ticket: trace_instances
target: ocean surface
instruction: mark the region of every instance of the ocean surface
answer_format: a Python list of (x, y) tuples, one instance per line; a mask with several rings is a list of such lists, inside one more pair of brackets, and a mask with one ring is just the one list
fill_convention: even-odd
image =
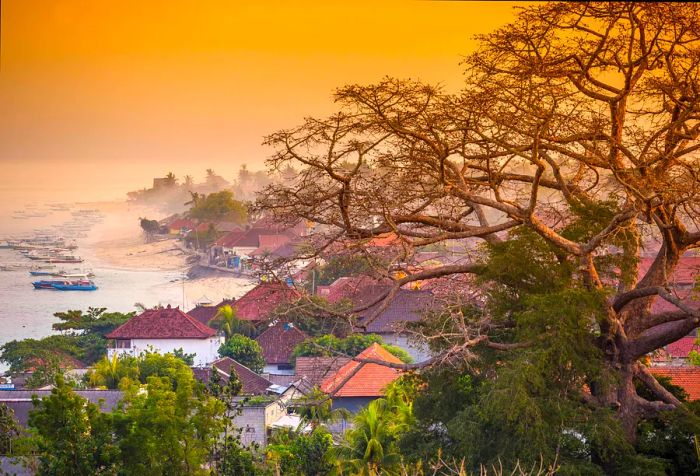
[[(111, 311), (126, 312), (137, 311), (136, 302), (148, 307), (168, 304), (188, 310), (201, 300), (217, 302), (224, 297), (239, 297), (253, 285), (248, 280), (227, 278), (187, 280), (185, 274), (188, 269), (166, 271), (127, 269), (117, 268), (99, 260), (92, 252), (91, 245), (98, 242), (136, 236), (141, 233), (138, 221), (140, 216), (161, 219), (154, 211), (132, 207), (125, 203), (109, 203), (71, 204), (72, 210), (84, 208), (99, 209), (104, 216), (102, 221), (94, 224), (76, 242), (79, 248), (74, 252), (86, 261), (82, 263), (57, 265), (69, 272), (75, 269), (90, 270), (96, 275), (92, 279), (99, 288), (94, 291), (71, 291), (35, 290), (31, 283), (42, 278), (29, 275), (30, 267), (36, 263), (24, 257), (18, 251), (0, 248), (0, 265), (19, 265), (23, 268), (6, 271), (0, 270), (0, 345), (12, 340), (44, 337), (52, 334), (51, 324), (60, 321), (52, 315), (56, 312), (77, 309), (86, 311), (89, 307), (104, 307)], [(0, 243), (9, 237), (30, 236), (38, 231), (56, 229), (62, 224), (75, 219), (69, 211), (52, 211), (41, 217), (13, 219), (18, 210), (40, 210), (39, 215), (46, 212), (46, 205), (30, 203), (26, 206), (0, 210)], [(7, 368), (0, 361), (0, 373)]]

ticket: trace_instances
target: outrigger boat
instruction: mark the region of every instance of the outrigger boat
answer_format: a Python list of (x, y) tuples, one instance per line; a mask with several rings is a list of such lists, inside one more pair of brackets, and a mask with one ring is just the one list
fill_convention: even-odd
[(96, 290), (97, 286), (92, 281), (86, 280), (69, 281), (63, 280), (44, 280), (31, 283), (36, 289), (51, 289), (65, 291), (69, 290), (92, 291)]

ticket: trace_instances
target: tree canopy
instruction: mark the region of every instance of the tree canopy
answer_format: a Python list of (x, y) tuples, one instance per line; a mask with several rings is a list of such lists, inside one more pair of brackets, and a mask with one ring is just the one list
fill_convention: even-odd
[[(299, 127), (276, 132), (265, 139), (275, 151), (267, 165), (275, 171), (290, 165), (300, 171), (293, 182), (268, 186), (254, 207), (290, 224), (302, 219), (317, 223), (314, 239), (319, 253), (334, 245), (356, 250), (379, 235), (390, 233), (397, 237), (386, 266), (404, 271), (384, 297), (390, 300), (399, 288), (412, 282), (466, 275), (481, 297), (464, 313), (459, 289), (452, 296), (457, 305), (422, 330), (424, 339), (441, 347), (431, 366), (475, 365), (485, 383), (472, 398), (481, 403), (467, 409), (463, 431), (490, 428), (491, 452), (532, 461), (541, 456), (597, 464), (609, 472), (634, 450), (639, 424), (684, 404), (653, 377), (640, 358), (698, 328), (700, 314), (668, 291), (682, 255), (699, 247), (700, 97), (700, 25), (697, 5), (636, 3), (561, 3), (524, 6), (514, 22), (479, 38), (479, 49), (464, 60), (466, 86), (457, 94), (416, 81), (388, 78), (373, 85), (349, 85), (336, 90), (337, 112), (329, 117), (306, 119)], [(461, 242), (461, 260), (435, 267), (406, 266), (424, 246)], [(673, 310), (656, 312), (651, 306), (661, 299)], [(639, 274), (638, 263), (645, 253), (652, 263)], [(365, 326), (379, 315), (380, 309), (362, 322)]]

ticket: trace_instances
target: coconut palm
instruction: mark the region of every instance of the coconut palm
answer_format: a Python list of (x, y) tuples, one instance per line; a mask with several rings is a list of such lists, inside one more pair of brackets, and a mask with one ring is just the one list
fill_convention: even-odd
[(398, 429), (394, 421), (395, 415), (386, 399), (377, 399), (358, 412), (353, 420), (353, 427), (346, 432), (343, 444), (330, 450), (329, 457), (337, 461), (335, 471), (339, 474), (347, 474), (367, 476), (398, 474), (398, 467), (401, 460), (400, 455), (396, 449), (396, 438)]
[(351, 414), (347, 409), (341, 408), (333, 409), (331, 400), (318, 388), (314, 388), (311, 392), (299, 399), (298, 403), (297, 412), (301, 418), (301, 426), (309, 425), (312, 430), (323, 424), (331, 424), (345, 419), (349, 419)]
[(237, 317), (235, 308), (234, 308), (229, 305), (224, 305), (219, 308), (216, 315), (209, 322), (210, 326), (221, 331), (224, 335), (227, 342), (234, 334), (241, 334), (251, 338), (255, 331), (255, 326), (248, 321), (241, 320)]
[(110, 360), (106, 355), (96, 363), (95, 368), (89, 375), (89, 381), (92, 386), (101, 387), (105, 387), (109, 389), (117, 389), (123, 378), (128, 378), (134, 380), (138, 379), (138, 368), (132, 357), (127, 356), (120, 358), (115, 352)]

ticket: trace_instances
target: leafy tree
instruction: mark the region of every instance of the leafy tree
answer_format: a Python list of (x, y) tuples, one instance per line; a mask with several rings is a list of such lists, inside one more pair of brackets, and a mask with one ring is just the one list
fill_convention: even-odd
[(241, 334), (251, 338), (255, 332), (255, 326), (249, 321), (242, 320), (237, 317), (236, 310), (229, 305), (224, 305), (218, 309), (216, 314), (213, 319), (209, 322), (209, 325), (218, 330), (222, 331), (227, 341), (235, 334)]
[(297, 327), (309, 335), (315, 337), (331, 334), (338, 337), (345, 337), (353, 331), (349, 321), (344, 317), (352, 310), (352, 304), (347, 299), (337, 303), (330, 303), (320, 295), (311, 295), (290, 303), (283, 303), (275, 310), (274, 315), (282, 315)]
[(377, 258), (369, 255), (358, 255), (349, 253), (347, 254), (334, 255), (328, 258), (324, 265), (318, 270), (317, 285), (329, 285), (335, 282), (338, 278), (366, 275), (371, 275), (377, 269), (387, 266)]
[(193, 219), (218, 221), (219, 220), (227, 220), (242, 224), (247, 221), (247, 209), (245, 204), (234, 199), (231, 191), (222, 191), (209, 194), (196, 201), (193, 200), (192, 208), (189, 211), (189, 216)]
[(265, 361), (262, 355), (262, 350), (259, 344), (254, 340), (239, 334), (234, 334), (228, 341), (219, 348), (218, 353), (223, 357), (228, 356), (257, 373), (261, 372), (265, 365)]
[[(444, 348), (433, 363), (474, 359), (480, 381), (460, 415), (461, 432), (474, 438), (462, 448), (478, 462), (551, 462), (556, 457), (575, 470), (616, 472), (623, 461), (656, 462), (635, 452), (639, 425), (684, 405), (655, 379), (639, 359), (698, 328), (697, 314), (667, 291), (682, 255), (699, 247), (698, 118), (700, 111), (700, 27), (698, 6), (642, 3), (547, 3), (524, 7), (512, 23), (481, 37), (478, 51), (466, 58), (465, 88), (457, 95), (430, 85), (388, 78), (374, 85), (347, 85), (336, 92), (337, 113), (327, 118), (310, 118), (298, 127), (273, 133), (265, 141), (276, 150), (268, 168), (300, 167), (303, 180), (268, 187), (253, 207), (277, 218), (302, 217), (320, 225), (312, 238), (319, 253), (335, 242), (356, 248), (381, 233), (396, 233), (401, 245), (386, 251), (389, 262), (409, 262), (422, 246), (458, 242), (469, 252), (463, 261), (408, 272), (396, 281), (392, 290), (426, 279), (467, 279), (482, 293), (477, 313), (446, 313), (445, 328), (434, 327), (427, 338), (441, 341)], [(655, 254), (650, 265), (637, 275), (642, 250)], [(653, 303), (664, 300), (674, 311), (659, 313)], [(462, 305), (469, 296), (456, 289), (453, 302)], [(641, 397), (634, 382), (641, 381), (652, 398)]]
[(293, 353), (293, 357), (304, 356), (334, 356), (340, 354), (355, 357), (374, 343), (378, 343), (385, 349), (401, 360), (406, 363), (411, 363), (413, 358), (403, 349), (396, 346), (384, 343), (382, 337), (376, 334), (353, 334), (341, 339), (332, 335), (324, 335), (319, 337), (308, 339), (295, 347)]
[(114, 444), (111, 430), (110, 415), (101, 413), (98, 406), (75, 394), (59, 374), (56, 379), (56, 387), (52, 390), (51, 395), (41, 399), (35, 396), (33, 400), (34, 410), (30, 411), (29, 425), (33, 435), (33, 441), (39, 458), (39, 474), (74, 475), (116, 474), (116, 463), (119, 457), (119, 450)]
[(307, 434), (292, 430), (280, 430), (272, 435), (266, 449), (268, 464), (272, 464), (277, 473), (292, 476), (304, 476), (311, 475), (323, 476), (331, 473), (333, 466), (327, 459), (327, 453), (333, 445), (332, 435), (326, 429), (320, 428)]
[(332, 400), (328, 398), (326, 394), (316, 387), (310, 392), (293, 403), (297, 414), (299, 414), (304, 425), (309, 425), (312, 431), (323, 425), (331, 424), (345, 419), (349, 419), (350, 415), (349, 410), (342, 408), (332, 408)]
[(183, 361), (186, 365), (190, 366), (194, 366), (194, 360), (196, 356), (196, 353), (192, 353), (188, 354), (184, 352), (183, 348), (179, 348), (172, 352), (173, 356)]
[[(141, 371), (142, 376), (147, 373), (145, 391), (140, 391), (141, 385), (133, 385), (127, 389), (119, 411), (114, 413), (114, 431), (122, 454), (129, 457), (122, 458), (120, 473), (127, 475), (151, 474), (156, 475), (189, 475), (208, 474), (205, 468), (211, 450), (223, 428), (224, 403), (205, 393), (203, 386), (195, 381), (191, 369), (175, 357), (150, 355), (143, 356)], [(144, 369), (144, 364), (151, 369)]]
[(3, 403), (0, 406), (0, 455), (13, 455), (13, 442), (20, 436), (20, 429), (14, 415), (14, 411)]
[(157, 220), (150, 220), (146, 218), (139, 218), (140, 227), (141, 227), (146, 236), (148, 241), (154, 237), (152, 236), (160, 232), (160, 225)]
[(172, 187), (176, 185), (177, 183), (177, 179), (175, 175), (171, 172), (168, 172), (165, 178), (164, 184), (168, 187)]

